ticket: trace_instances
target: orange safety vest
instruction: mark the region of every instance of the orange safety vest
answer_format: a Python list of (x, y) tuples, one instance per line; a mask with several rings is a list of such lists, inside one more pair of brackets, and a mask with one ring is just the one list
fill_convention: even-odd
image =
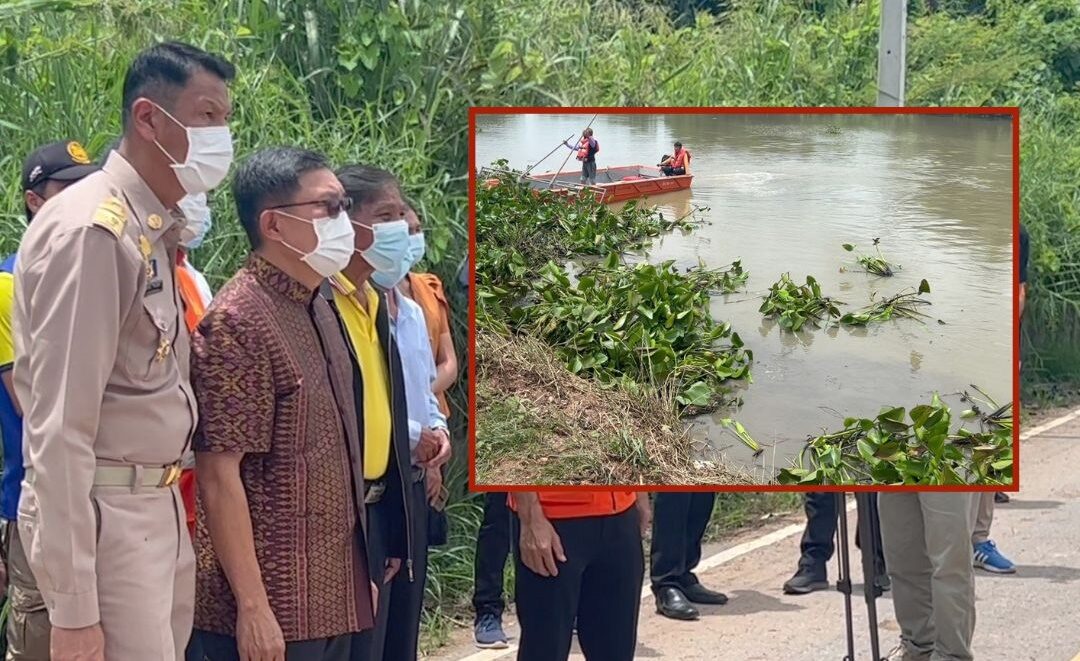
[[(193, 333), (206, 310), (206, 306), (194, 277), (190, 270), (184, 252), (178, 252), (176, 274), (178, 292), (184, 305), (185, 323), (189, 331)], [(196, 488), (194, 470), (185, 468), (182, 472), (179, 483), (179, 487), (187, 514), (187, 522), (190, 534), (194, 537), (195, 533), (195, 502)]]
[(673, 168), (685, 167), (687, 166), (691, 156), (687, 149), (683, 148), (675, 155), (672, 164)]
[[(432, 351), (433, 358), (437, 358), (441, 333), (450, 331), (450, 307), (441, 281), (436, 275), (428, 273), (415, 273), (409, 272), (408, 277), (414, 300), (423, 311)], [(437, 397), (441, 411), (449, 420), (450, 410), (444, 393), (437, 393)]]
[[(609, 516), (620, 514), (635, 505), (636, 496), (635, 492), (609, 491), (540, 491), (538, 495), (540, 504), (546, 518), (553, 520), (575, 518)], [(512, 492), (508, 496), (508, 503), (511, 509), (518, 511)]]

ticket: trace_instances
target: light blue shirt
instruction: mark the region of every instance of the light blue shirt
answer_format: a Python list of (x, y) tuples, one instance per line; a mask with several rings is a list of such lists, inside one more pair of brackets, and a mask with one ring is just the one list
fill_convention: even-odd
[(436, 367), (429, 340), (423, 310), (419, 305), (395, 289), (393, 293), (398, 307), (397, 319), (392, 321), (391, 329), (397, 343), (403, 370), (409, 427), (410, 450), (414, 453), (419, 441), (422, 428), (447, 429), (447, 421), (431, 388), (436, 376)]

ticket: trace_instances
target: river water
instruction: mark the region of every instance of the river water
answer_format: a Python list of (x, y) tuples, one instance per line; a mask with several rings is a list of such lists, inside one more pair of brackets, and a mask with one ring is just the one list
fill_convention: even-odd
[[(764, 477), (791, 463), (809, 435), (840, 427), (845, 416), (873, 417), (885, 406), (913, 407), (939, 392), (949, 403), (966, 409), (951, 395), (976, 383), (1001, 404), (1012, 398), (1012, 144), (1010, 121), (960, 116), (875, 115), (599, 115), (592, 125), (601, 147), (597, 167), (655, 163), (679, 139), (692, 151), (692, 189), (649, 199), (663, 211), (680, 216), (702, 206), (707, 224), (687, 234), (677, 232), (657, 239), (646, 254), (629, 259), (674, 260), (681, 266), (724, 266), (739, 258), (750, 276), (744, 292), (713, 298), (714, 317), (730, 323), (754, 352), (751, 383), (737, 389), (743, 404), (694, 419), (695, 434), (723, 452), (728, 460)], [(808, 273), (820, 282), (824, 294), (841, 299), (851, 311), (869, 303), (874, 293), (887, 296), (927, 280), (931, 287), (927, 324), (899, 319), (860, 329), (829, 327), (789, 333), (758, 313), (762, 294), (786, 271), (801, 285)], [(514, 168), (525, 169), (569, 135), (578, 135), (592, 115), (479, 115), (475, 148), (478, 167), (504, 157)], [(902, 266), (892, 278), (867, 275), (840, 244), (852, 243), (869, 255), (876, 237), (888, 262)], [(725, 416), (738, 419), (767, 450), (756, 458), (718, 423)], [(569, 152), (563, 147), (533, 172), (555, 171)], [(572, 157), (566, 169), (579, 167)]]

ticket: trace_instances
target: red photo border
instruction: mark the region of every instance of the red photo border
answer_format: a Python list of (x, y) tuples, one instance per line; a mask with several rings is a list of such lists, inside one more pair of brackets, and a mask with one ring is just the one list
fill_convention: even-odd
[[(995, 491), (1018, 492), (1020, 483), (1020, 418), (1019, 365), (1020, 343), (1018, 310), (1019, 306), (1020, 136), (1020, 107), (623, 107), (540, 107), (470, 107), (469, 112), (469, 306), (469, 405), (468, 440), (469, 490), (475, 492), (591, 491), (596, 492), (626, 491), (717, 492), (946, 492), (982, 492)], [(476, 480), (475, 449), (476, 443), (476, 371), (475, 343), (476, 337), (476, 271), (475, 200), (476, 168), (475, 144), (477, 116), (503, 114), (593, 114), (771, 114), (790, 115), (813, 114), (851, 115), (874, 114), (969, 115), (1006, 115), (1011, 117), (1012, 129), (1013, 301), (1013, 450), (1014, 454), (1013, 483), (1007, 487), (980, 485), (904, 486), (898, 485), (549, 485), (477, 485)]]

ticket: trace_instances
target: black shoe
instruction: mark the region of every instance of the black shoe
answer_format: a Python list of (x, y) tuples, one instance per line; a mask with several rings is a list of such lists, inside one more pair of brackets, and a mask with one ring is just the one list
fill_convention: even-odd
[(689, 602), (697, 604), (719, 605), (723, 605), (728, 602), (728, 598), (725, 594), (705, 588), (699, 582), (691, 585), (683, 587), (682, 591), (685, 597)]
[(828, 589), (831, 586), (826, 577), (824, 570), (818, 571), (808, 567), (801, 566), (793, 577), (783, 584), (783, 593), (792, 595), (799, 594), (806, 594), (820, 590)]
[(875, 576), (874, 583), (883, 593), (891, 590), (891, 581), (888, 574), (882, 573)]
[(679, 620), (698, 620), (699, 612), (693, 607), (680, 590), (669, 587), (659, 589), (656, 595), (657, 613), (669, 618)]
[(996, 492), (994, 498), (994, 502), (999, 504), (1006, 503), (1010, 503), (1010, 497), (1006, 493), (1000, 492)]

